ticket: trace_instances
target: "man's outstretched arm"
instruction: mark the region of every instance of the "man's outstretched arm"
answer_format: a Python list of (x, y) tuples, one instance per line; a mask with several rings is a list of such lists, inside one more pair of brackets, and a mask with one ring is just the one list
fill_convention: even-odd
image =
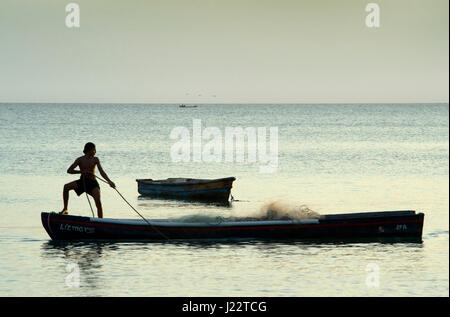
[(114, 182), (112, 182), (104, 171), (100, 163), (100, 161), (97, 157), (97, 166), (100, 174), (109, 184), (112, 188), (115, 188), (115, 186)]

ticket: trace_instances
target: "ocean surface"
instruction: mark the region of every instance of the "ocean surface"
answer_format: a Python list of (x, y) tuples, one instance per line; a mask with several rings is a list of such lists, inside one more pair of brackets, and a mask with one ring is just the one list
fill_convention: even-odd
[[(449, 296), (449, 104), (302, 104), (228, 105), (200, 104), (193, 108), (181, 108), (177, 105), (137, 104), (0, 104), (0, 296), (341, 296)], [(94, 142), (103, 168), (125, 198), (146, 218), (176, 218), (211, 222), (232, 217), (263, 216), (265, 203), (277, 202), (294, 209), (303, 206), (321, 214), (410, 209), (425, 213), (423, 243), (325, 243), (232, 241), (125, 243), (53, 243), (40, 223), (40, 212), (62, 210), (62, 188), (64, 184), (77, 179), (77, 175), (69, 175), (65, 171), (82, 152), (84, 143)], [(225, 149), (213, 163), (195, 159), (194, 122), (201, 123), (201, 132), (209, 127), (218, 132), (224, 142), (227, 128), (266, 128), (268, 152), (270, 143), (270, 128), (277, 128), (276, 165), (270, 174), (261, 172), (264, 160), (226, 160)], [(136, 178), (166, 179), (170, 177), (215, 178), (236, 176), (232, 191), (235, 201), (228, 207), (170, 200), (148, 199), (138, 196)], [(137, 214), (106, 184), (100, 182), (105, 218), (140, 218)], [(169, 137), (176, 127), (184, 127), (192, 141), (187, 161), (175, 162), (170, 151), (179, 140)], [(79, 197), (71, 191), (69, 205), (70, 214), (90, 216), (91, 211), (85, 195)], [(199, 150), (204, 151), (207, 140), (203, 140)]]

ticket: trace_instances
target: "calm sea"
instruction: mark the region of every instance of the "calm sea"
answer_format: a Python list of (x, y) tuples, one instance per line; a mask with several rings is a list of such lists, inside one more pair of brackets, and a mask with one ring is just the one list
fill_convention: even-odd
[[(195, 108), (181, 108), (177, 105), (91, 104), (0, 104), (0, 296), (449, 296), (449, 104), (426, 104), (222, 105), (202, 104)], [(333, 244), (210, 241), (203, 243), (52, 243), (40, 222), (40, 212), (62, 210), (62, 185), (77, 178), (66, 173), (67, 168), (81, 153), (87, 141), (94, 142), (104, 169), (123, 196), (147, 218), (177, 218), (191, 216), (200, 219), (211, 219), (258, 214), (265, 203), (277, 201), (294, 207), (304, 205), (321, 214), (410, 209), (425, 213), (423, 244), (403, 243)], [(226, 162), (225, 154), (215, 162), (172, 162), (171, 147), (178, 141), (169, 137), (175, 127), (185, 127), (193, 138), (193, 120), (200, 120), (202, 129), (215, 126), (223, 138), (227, 127), (267, 128), (267, 149), (269, 149), (269, 127), (278, 127), (278, 164), (273, 173), (260, 173), (261, 162)], [(227, 207), (142, 198), (137, 192), (136, 178), (166, 178), (171, 177), (216, 178), (236, 176), (232, 194), (237, 201)], [(101, 183), (105, 218), (139, 218), (132, 209), (108, 186)], [(88, 216), (92, 214), (85, 196), (78, 197), (72, 191), (69, 203), (69, 213)], [(370, 283), (373, 271), (374, 266), (378, 271), (378, 283)]]

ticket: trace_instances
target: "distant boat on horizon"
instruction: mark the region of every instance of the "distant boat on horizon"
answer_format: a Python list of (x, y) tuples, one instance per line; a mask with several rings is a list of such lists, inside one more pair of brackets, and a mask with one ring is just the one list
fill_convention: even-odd
[(138, 186), (138, 193), (144, 196), (189, 200), (216, 202), (228, 202), (232, 185), (235, 180), (235, 177), (226, 177), (228, 178), (212, 179), (173, 178), (169, 178), (164, 180), (142, 179), (136, 179)]
[(178, 106), (181, 108), (195, 108), (198, 106), (196, 105), (188, 105), (182, 104)]

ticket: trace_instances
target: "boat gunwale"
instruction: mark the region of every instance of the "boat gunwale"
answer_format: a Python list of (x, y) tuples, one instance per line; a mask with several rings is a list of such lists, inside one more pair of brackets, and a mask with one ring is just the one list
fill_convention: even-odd
[(234, 177), (226, 177), (228, 178), (210, 179), (201, 179), (183, 178), (181, 179), (191, 180), (193, 181), (175, 182), (168, 182), (166, 178), (166, 180), (140, 179), (136, 179), (137, 184), (150, 185), (171, 186), (184, 186), (189, 185), (189, 186), (198, 184), (202, 184), (217, 183), (225, 181), (229, 181), (233, 182), (237, 179)]

